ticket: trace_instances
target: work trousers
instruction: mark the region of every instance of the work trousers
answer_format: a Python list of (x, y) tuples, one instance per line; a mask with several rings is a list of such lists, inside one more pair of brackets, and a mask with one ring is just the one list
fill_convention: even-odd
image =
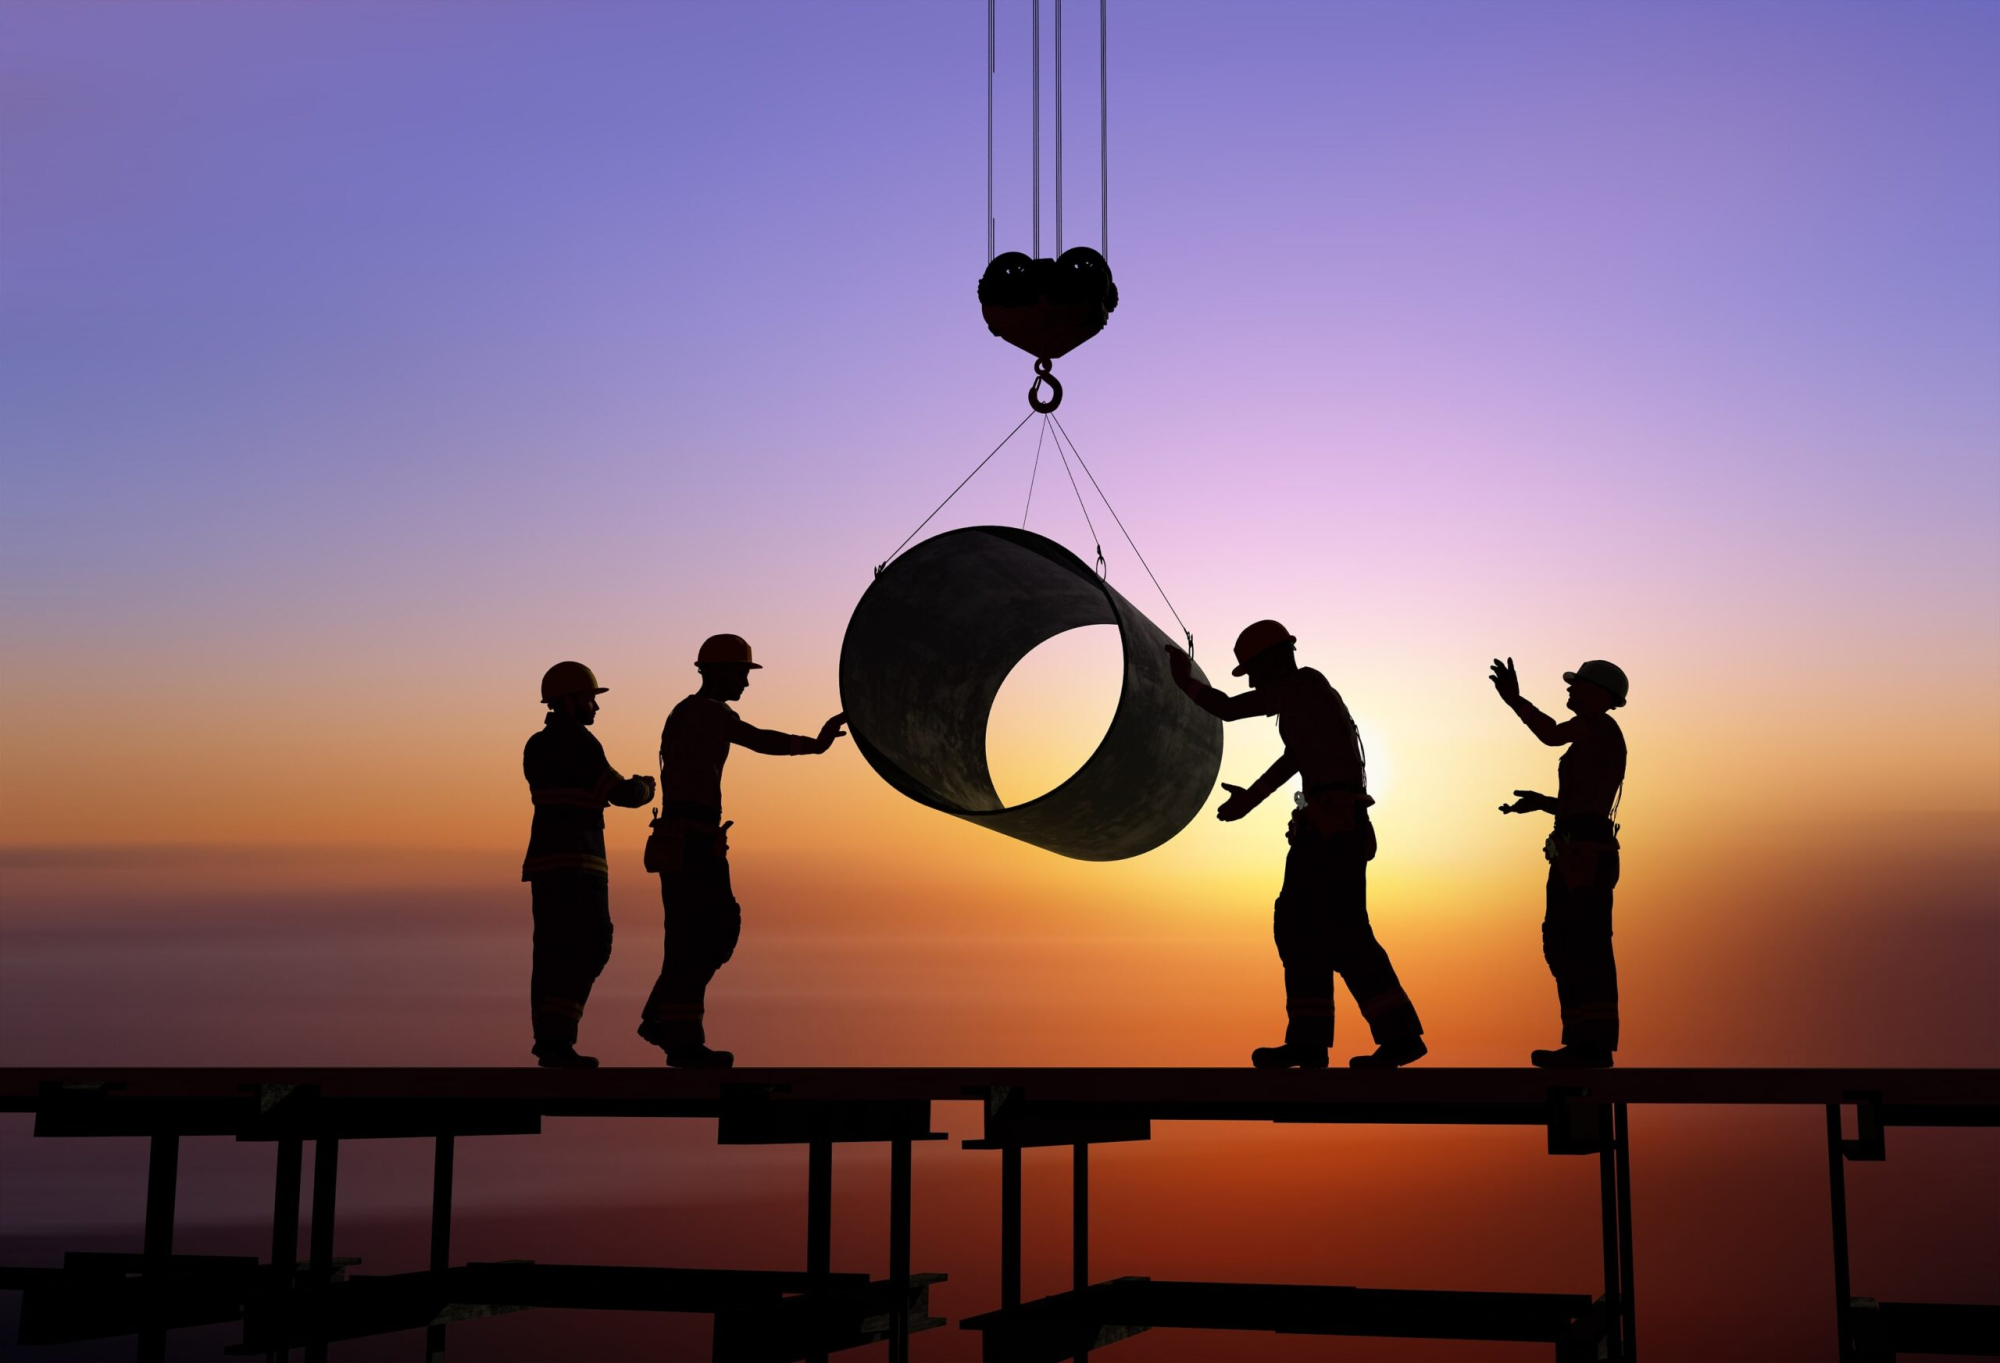
[(608, 908), (608, 878), (602, 874), (577, 870), (554, 870), (537, 873), (532, 880), (533, 954), (530, 986), (534, 1052), (574, 1048), (582, 1015), (593, 985), (610, 958), (613, 930)]
[(1283, 967), (1287, 999), (1287, 1046), (1325, 1051), (1331, 1046), (1334, 1030), (1333, 976), (1338, 972), (1353, 995), (1378, 1045), (1420, 1037), (1422, 1025), (1368, 919), (1365, 868), (1376, 852), (1376, 837), (1364, 810), (1340, 810), (1332, 822), (1342, 826), (1328, 832), (1315, 825), (1312, 809), (1303, 809), (1293, 817), (1283, 885), (1275, 906), (1274, 936)]
[(676, 839), (659, 871), (664, 927), (663, 966), (644, 1006), (642, 1035), (671, 1052), (705, 1045), (705, 990), (719, 968), (731, 958), (741, 933), (741, 911), (732, 891), (725, 838), (722, 830), (692, 828)]
[(1619, 851), (1615, 843), (1574, 841), (1557, 836), (1549, 841), (1550, 862), (1542, 936), (1544, 956), (1555, 979), (1561, 1011), (1563, 1045), (1616, 1051), (1619, 1038), (1618, 987), (1612, 940), (1613, 892), (1620, 876)]

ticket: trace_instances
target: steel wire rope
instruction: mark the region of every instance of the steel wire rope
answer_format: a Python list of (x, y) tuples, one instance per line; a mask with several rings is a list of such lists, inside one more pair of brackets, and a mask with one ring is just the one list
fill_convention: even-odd
[(1032, 12), (1031, 37), (1031, 100), (1032, 106), (1031, 127), (1032, 207), (1033, 227), (1032, 232), (1033, 256), (1039, 259), (1041, 186), (1040, 173), (1041, 67), (1041, 0), (1031, 0)]
[(1043, 425), (1038, 437), (1036, 451), (1031, 470), (1031, 475), (1021, 525), (1025, 531), (1031, 507), (1043, 444), (1048, 434), (1048, 416), (1044, 414)]
[(954, 488), (895, 549), (892, 553), (876, 566), (875, 574), (879, 576), (893, 560), (909, 543), (1012, 438), (1036, 414), (1031, 410)]
[(996, 234), (994, 218), (994, 126), (993, 117), (996, 58), (996, 0), (988, 0), (986, 107), (986, 236), (987, 258), (990, 263), (996, 253)]
[(1093, 543), (1096, 557), (1096, 569), (1100, 577), (1108, 577), (1107, 562), (1103, 553), (1100, 540), (1095, 531), (1094, 525), (1068, 462), (1068, 457), (1062, 453), (1062, 440), (1057, 441), (1058, 454), (1062, 457), (1064, 468), (1076, 496), (1079, 508), (1083, 515)]
[(1068, 443), (1070, 453), (1074, 454), (1078, 463), (1084, 470), (1095, 491), (1113, 516), (1116, 523), (1158, 592), (1187, 639), (1190, 656), (1193, 652), (1193, 637), (1162, 587), (1127, 528), (1090, 470), (1059, 418), (1051, 416), (1052, 421), (1058, 434), (1060, 448), (1062, 443)]
[(1101, 236), (1100, 251), (1108, 262), (1108, 47), (1108, 0), (1099, 0), (1100, 22), (1100, 156), (1101, 178)]
[(1055, 253), (1059, 258), (1063, 251), (1063, 196), (1064, 192), (1063, 173), (1063, 0), (1054, 0), (1054, 209)]

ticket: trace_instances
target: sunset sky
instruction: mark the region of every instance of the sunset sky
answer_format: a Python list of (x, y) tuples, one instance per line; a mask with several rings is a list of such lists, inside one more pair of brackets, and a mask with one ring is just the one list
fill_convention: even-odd
[[(545, 666), (578, 657), (611, 687), (597, 731), (620, 770), (644, 770), (703, 635), (743, 633), (766, 666), (737, 708), (756, 724), (811, 733), (835, 709), (841, 633), (875, 565), (1020, 417), (1031, 360), (985, 332), (973, 291), (985, 261), (985, 9), (977, 3), (10, 3), (0, 18), (0, 574), (0, 1063), (523, 1063), (528, 891), (516, 878), (530, 813), (519, 764)], [(1109, 255), (1123, 299), (1106, 332), (1060, 362), (1062, 418), (1222, 682), (1239, 627), (1275, 615), (1346, 697), (1368, 741), (1381, 842), (1370, 905), (1443, 1064), (1517, 1064), (1557, 1031), (1539, 940), (1544, 820), (1495, 813), (1516, 786), (1553, 789), (1554, 761), (1492, 695), (1487, 660), (1512, 655), (1531, 699), (1559, 711), (1563, 669), (1606, 656), (1632, 676), (1618, 937), (1628, 1064), (2000, 1064), (2000, 567), (2000, 7), (1982, 3), (1112, 3)], [(846, 743), (822, 759), (734, 758), (726, 789), (745, 945), (710, 993), (711, 1034), (757, 1064), (1237, 1064), (1283, 1026), (1270, 923), (1290, 794), (1125, 864), (1072, 863), (926, 810), (889, 790)], [(1002, 694), (992, 747), (1004, 794), (1036, 794), (1087, 755), (1116, 695), (1112, 641), (1084, 634), (1049, 645)], [(658, 1063), (629, 1030), (660, 949), (656, 883), (639, 867), (644, 815), (609, 811), (618, 948), (582, 1030), (608, 1064)], [(1099, 244), (1096, 6), (1068, 5), (1064, 245)], [(995, 187), (998, 248), (1029, 249), (1027, 5), (1002, 0)], [(1033, 423), (930, 527), (1021, 522)], [(1095, 546), (1045, 455), (1028, 524), (1090, 560)], [(1173, 631), (1138, 559), (1093, 504), (1112, 583)], [(1271, 724), (1231, 725), (1221, 779), (1244, 784), (1279, 751)], [(1044, 253), (1053, 245), (1052, 117), (1043, 119)], [(1675, 1118), (1687, 1162), (1719, 1157)], [(1344, 992), (1337, 1049), (1363, 1039)]]

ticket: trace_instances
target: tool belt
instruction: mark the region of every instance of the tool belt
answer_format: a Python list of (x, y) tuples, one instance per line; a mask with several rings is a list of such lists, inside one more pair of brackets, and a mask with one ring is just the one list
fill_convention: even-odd
[(1616, 841), (1577, 837), (1566, 833), (1551, 833), (1544, 844), (1544, 854), (1569, 891), (1579, 891), (1589, 888), (1597, 881), (1600, 863), (1604, 852), (1617, 852), (1620, 848)]
[(679, 872), (685, 868), (690, 858), (713, 860), (726, 858), (728, 848), (727, 833), (734, 821), (720, 822), (719, 808), (666, 801), (655, 812), (644, 851), (644, 870), (653, 873)]
[(1365, 809), (1374, 802), (1361, 787), (1340, 782), (1326, 782), (1305, 788), (1295, 796), (1295, 809), (1288, 826), (1287, 841), (1294, 844), (1307, 837), (1325, 840), (1360, 829), (1366, 821)]

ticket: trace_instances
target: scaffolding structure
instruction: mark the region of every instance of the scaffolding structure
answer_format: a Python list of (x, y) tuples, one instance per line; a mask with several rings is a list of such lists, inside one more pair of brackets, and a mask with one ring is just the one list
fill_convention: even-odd
[[(1845, 1163), (1886, 1158), (1889, 1128), (2000, 1126), (2000, 1070), (1757, 1069), (1286, 1071), (1191, 1069), (747, 1069), (726, 1071), (262, 1068), (0, 1068), (0, 1112), (32, 1113), (37, 1137), (144, 1136), (150, 1144), (142, 1249), (137, 1254), (69, 1253), (60, 1267), (0, 1268), (0, 1289), (22, 1292), (21, 1343), (136, 1337), (136, 1358), (164, 1358), (167, 1330), (240, 1321), (240, 1355), (324, 1358), (331, 1341), (422, 1328), (426, 1360), (442, 1360), (451, 1322), (536, 1307), (709, 1313), (715, 1318), (713, 1357), (753, 1363), (816, 1359), (875, 1342), (906, 1363), (913, 1335), (946, 1324), (930, 1314), (929, 1289), (944, 1276), (911, 1271), (912, 1143), (944, 1138), (930, 1129), (932, 1102), (976, 1100), (984, 1106), (984, 1133), (964, 1146), (1001, 1155), (999, 1306), (958, 1323), (980, 1333), (984, 1358), (1016, 1363), (1084, 1357), (1149, 1328), (1199, 1328), (1357, 1336), (1546, 1341), (1558, 1361), (1638, 1359), (1628, 1114), (1632, 1105), (1815, 1106), (1826, 1111), (1835, 1321), (1841, 1363), (1871, 1363), (1907, 1352), (2000, 1356), (2000, 1307), (1855, 1298), (1849, 1281)], [(1602, 1281), (1594, 1290), (1518, 1293), (1286, 1284), (1167, 1282), (1138, 1277), (1090, 1281), (1090, 1147), (1150, 1139), (1154, 1121), (1541, 1126), (1552, 1156), (1597, 1157)], [(715, 1120), (720, 1143), (803, 1145), (808, 1169), (805, 1263), (799, 1272), (450, 1261), (451, 1202), (457, 1140), (485, 1135), (538, 1134), (545, 1117)], [(334, 1254), (339, 1153), (344, 1140), (422, 1137), (435, 1141), (429, 1263), (422, 1272), (368, 1277)], [(270, 1260), (173, 1253), (179, 1143), (194, 1136), (277, 1144)], [(890, 1145), (887, 1274), (830, 1272), (832, 1146), (855, 1141)], [(1021, 1181), (1024, 1150), (1067, 1146), (1072, 1170), (1072, 1289), (1033, 1301), (1021, 1300)], [(305, 1148), (311, 1142), (314, 1166), (307, 1261), (296, 1261)]]

